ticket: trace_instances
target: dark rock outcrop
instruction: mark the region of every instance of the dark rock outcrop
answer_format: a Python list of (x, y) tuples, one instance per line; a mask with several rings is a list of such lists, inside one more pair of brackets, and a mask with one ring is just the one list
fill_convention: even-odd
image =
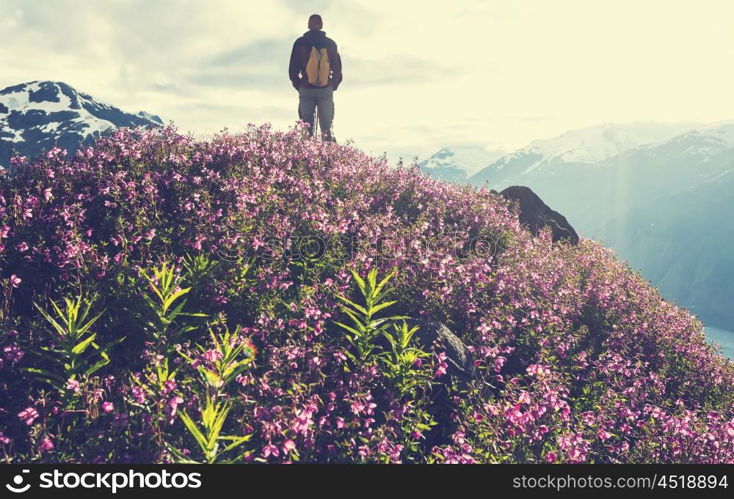
[(564, 216), (548, 207), (530, 188), (523, 186), (512, 186), (507, 188), (499, 194), (503, 197), (518, 204), (520, 223), (527, 227), (535, 236), (545, 227), (550, 227), (554, 243), (563, 240), (575, 245), (579, 243), (579, 236)]
[(428, 350), (434, 345), (437, 351), (446, 351), (448, 367), (447, 375), (451, 377), (455, 377), (464, 382), (471, 380), (476, 376), (473, 356), (461, 339), (452, 332), (442, 323), (416, 319), (410, 319), (407, 324), (411, 327), (418, 326), (419, 328), (414, 337), (415, 340), (423, 350)]
[(451, 331), (443, 323), (426, 320), (412, 318), (407, 320), (409, 327), (419, 327), (413, 339), (422, 350), (429, 351), (432, 347), (437, 352), (445, 352), (447, 357), (446, 362), (448, 366), (445, 375), (438, 378), (439, 383), (433, 386), (429, 411), (433, 417), (436, 424), (425, 436), (424, 443), (427, 451), (435, 445), (442, 445), (450, 442), (450, 437), (457, 429), (456, 421), (452, 417), (455, 411), (456, 404), (454, 397), (459, 394), (454, 390), (463, 391), (469, 387), (469, 383), (476, 379), (478, 373), (474, 365), (474, 360), (472, 354), (460, 338)]

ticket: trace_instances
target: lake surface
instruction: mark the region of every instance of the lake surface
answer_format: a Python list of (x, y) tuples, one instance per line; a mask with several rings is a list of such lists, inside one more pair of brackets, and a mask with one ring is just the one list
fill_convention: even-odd
[(708, 339), (720, 345), (724, 354), (728, 357), (734, 359), (734, 332), (719, 329), (710, 327), (705, 327), (705, 333)]

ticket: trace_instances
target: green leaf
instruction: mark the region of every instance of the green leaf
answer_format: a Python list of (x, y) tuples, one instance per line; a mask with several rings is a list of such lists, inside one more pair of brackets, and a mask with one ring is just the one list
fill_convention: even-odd
[(389, 302), (384, 302), (377, 305), (374, 305), (371, 310), (372, 315), (373, 315), (386, 308), (398, 302), (396, 301), (387, 301)]
[(55, 319), (36, 303), (34, 305), (39, 311), (46, 320), (48, 322), (49, 322), (59, 335), (64, 338), (66, 329), (60, 325)]
[[(77, 335), (80, 336), (86, 333), (97, 320), (102, 316), (105, 311), (104, 310), (84, 324), (81, 328), (77, 329)], [(81, 319), (84, 320), (85, 316)]]
[(367, 310), (363, 307), (348, 299), (347, 298), (337, 294), (337, 298), (346, 303), (351, 307), (363, 314), (367, 316)]
[(216, 416), (211, 429), (211, 433), (209, 436), (209, 444), (211, 449), (214, 449), (216, 447), (216, 443), (219, 438), (220, 433), (231, 407), (230, 403), (224, 403), (221, 407), (217, 406), (215, 414)]
[(368, 295), (372, 296), (376, 295), (375, 290), (377, 282), (377, 269), (373, 268), (368, 272), (367, 281), (369, 287), (369, 291)]
[(358, 286), (363, 295), (367, 294), (365, 289), (366, 285), (364, 279), (360, 276), (358, 272), (354, 270), (351, 271), (353, 277), (357, 283)]
[(393, 347), (397, 346), (397, 340), (394, 338), (392, 334), (386, 331), (382, 331), (382, 335), (388, 340)]
[(28, 367), (24, 367), (26, 368), (21, 368), (21, 371), (27, 372), (33, 374), (41, 375), (47, 378), (55, 380), (61, 382), (65, 382), (64, 378), (50, 371), (44, 369)]
[(379, 295), (385, 286), (392, 278), (396, 273), (396, 270), (394, 270), (384, 278), (377, 286), (374, 291), (374, 295)]
[(207, 440), (194, 422), (185, 411), (180, 411), (179, 415), (182, 420), (187, 428), (190, 434), (194, 437), (201, 449), (205, 451), (207, 448)]
[(360, 332), (359, 334), (364, 334), (368, 327), (367, 324), (363, 323), (356, 315), (355, 313), (348, 309), (344, 309), (343, 312), (351, 318), (354, 323), (356, 327)]
[(165, 446), (168, 451), (175, 457), (176, 463), (183, 464), (202, 464), (198, 462), (183, 454), (183, 452), (169, 444), (166, 443)]
[(76, 345), (72, 348), (71, 353), (77, 355), (81, 355), (90, 345), (96, 337), (96, 333), (93, 333), (85, 339)]
[(84, 374), (88, 376), (94, 373), (100, 369), (105, 366), (110, 362), (109, 358), (103, 358), (90, 367), (84, 371)]
[(183, 296), (189, 292), (192, 289), (190, 288), (182, 288), (170, 295), (163, 301), (163, 307), (165, 311), (179, 298)]
[(220, 455), (225, 453), (247, 442), (252, 439), (252, 434), (244, 436), (239, 437), (231, 436), (226, 436), (220, 437), (220, 440), (233, 441), (223, 449), (220, 453)]
[(361, 332), (360, 334), (357, 330), (340, 322), (335, 322), (335, 324), (348, 331), (352, 333), (356, 336), (360, 336)]
[(99, 348), (98, 353), (99, 353), (104, 356), (111, 348), (118, 344), (122, 342), (126, 339), (126, 335), (125, 337), (121, 337), (111, 341), (104, 345), (103, 347)]

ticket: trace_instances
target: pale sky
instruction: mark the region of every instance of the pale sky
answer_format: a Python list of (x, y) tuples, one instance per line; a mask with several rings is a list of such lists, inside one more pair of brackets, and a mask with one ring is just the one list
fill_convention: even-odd
[(344, 66), (344, 82), (335, 95), (335, 134), (340, 141), (350, 139), (370, 153), (424, 157), (447, 145), (479, 145), (512, 150), (538, 138), (552, 137), (572, 129), (604, 123), (648, 120), (713, 122), (734, 119), (734, 0), (427, 0), (254, 0), (0, 0), (0, 88), (32, 80), (58, 80), (128, 112), (147, 111), (203, 138), (225, 128), (242, 131), (248, 122), (271, 122), (278, 129), (287, 129), (297, 118), (297, 94), (286, 77), (292, 42), (305, 31), (308, 14), (321, 13), (325, 32), (337, 42)]

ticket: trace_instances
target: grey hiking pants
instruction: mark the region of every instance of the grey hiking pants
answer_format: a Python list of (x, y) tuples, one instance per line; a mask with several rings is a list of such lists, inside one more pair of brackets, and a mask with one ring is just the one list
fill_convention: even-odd
[(314, 129), (315, 113), (318, 112), (319, 127), (321, 128), (323, 140), (333, 141), (332, 126), (335, 111), (333, 97), (333, 89), (329, 86), (324, 88), (299, 88), (299, 118), (310, 125), (310, 133), (313, 137)]

